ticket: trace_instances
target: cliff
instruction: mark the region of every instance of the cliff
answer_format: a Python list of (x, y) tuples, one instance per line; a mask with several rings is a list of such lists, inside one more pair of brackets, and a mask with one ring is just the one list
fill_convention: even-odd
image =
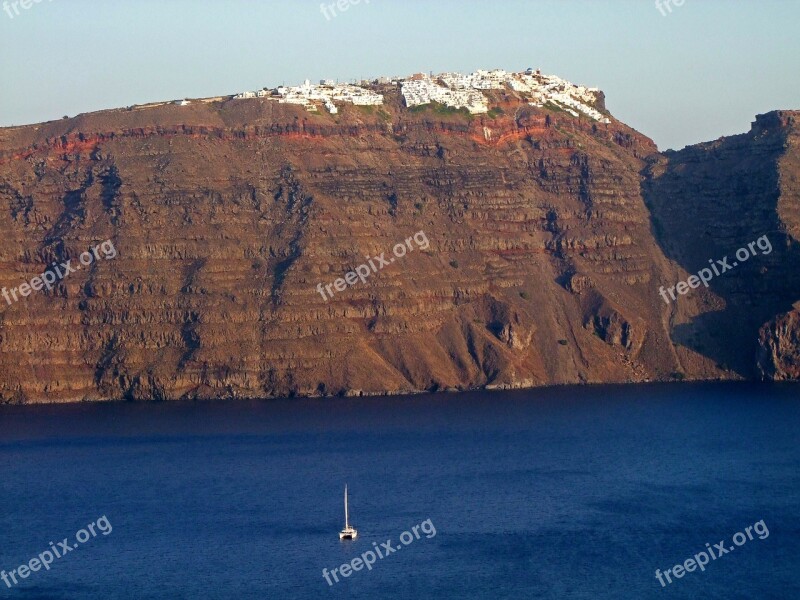
[[(652, 213), (655, 234), (665, 254), (691, 274), (710, 266), (708, 261), (729, 257), (730, 270), (713, 279), (708, 290), (696, 290), (697, 306), (676, 302), (671, 308), (672, 340), (689, 347), (745, 378), (791, 379), (797, 376), (797, 319), (785, 315), (800, 298), (800, 183), (800, 152), (797, 112), (780, 111), (758, 116), (749, 133), (651, 157), (642, 191)], [(761, 238), (763, 248), (756, 245), (744, 261), (735, 253)], [(795, 363), (788, 359), (794, 353)]]
[[(373, 394), (434, 390), (656, 380), (797, 376), (797, 318), (786, 315), (800, 295), (797, 271), (798, 199), (795, 113), (775, 113), (760, 120), (750, 134), (661, 156), (652, 141), (616, 120), (603, 124), (550, 107), (534, 108), (512, 92), (494, 92), (490, 114), (475, 116), (434, 106), (410, 112), (396, 93), (387, 89), (385, 107), (344, 106), (336, 116), (262, 99), (208, 101), (99, 112), (57, 122), (0, 130), (0, 286), (15, 290), (56, 263), (83, 266), (54, 284), (12, 302), (0, 299), (0, 397), (7, 402)], [(658, 294), (659, 286), (676, 284), (708, 259), (727, 254), (769, 232), (776, 252), (668, 307)], [(345, 287), (334, 282), (381, 254), (394, 261)], [(82, 265), (80, 254), (108, 240), (115, 252)]]

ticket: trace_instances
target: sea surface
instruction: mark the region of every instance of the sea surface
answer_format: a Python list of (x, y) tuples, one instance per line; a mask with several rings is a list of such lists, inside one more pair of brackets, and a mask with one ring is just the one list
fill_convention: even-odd
[[(607, 598), (800, 599), (800, 385), (676, 384), (670, 385), (571, 387), (509, 392), (483, 392), (390, 398), (0, 407), (0, 569), (10, 572), (66, 538), (72, 546), (77, 532), (105, 515), (112, 531), (96, 535), (10, 589), (0, 581), (0, 599), (309, 599), (330, 598), (409, 599), (596, 599)], [(733, 535), (762, 520), (768, 531), (716, 559), (662, 586), (654, 576), (724, 540), (731, 548)], [(400, 549), (330, 585), (322, 575), (388, 541)], [(356, 542), (341, 542), (344, 484), (349, 484), (351, 520), (360, 533)]]

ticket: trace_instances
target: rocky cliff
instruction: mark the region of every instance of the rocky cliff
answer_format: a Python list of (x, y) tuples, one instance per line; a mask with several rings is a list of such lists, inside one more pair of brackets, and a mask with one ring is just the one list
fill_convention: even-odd
[[(798, 374), (797, 315), (792, 305), (800, 299), (800, 142), (799, 113), (782, 111), (759, 116), (749, 133), (650, 157), (642, 192), (652, 212), (654, 234), (666, 255), (689, 273), (696, 273), (712, 260), (721, 272), (709, 285), (694, 292), (699, 301), (694, 307), (683, 301), (670, 306), (672, 340), (711, 358), (722, 367), (746, 378), (793, 379)], [(751, 252), (735, 253), (760, 239)], [(726, 270), (717, 261), (727, 256), (730, 269)]]
[[(435, 106), (409, 112), (396, 92), (387, 91), (385, 107), (344, 106), (338, 115), (316, 114), (265, 99), (211, 101), (107, 111), (40, 125), (0, 129), (0, 287), (17, 290), (51, 267), (69, 262), (82, 268), (15, 301), (0, 300), (0, 397), (8, 402), (361, 394), (576, 383), (752, 377), (797, 378), (799, 320), (791, 307), (800, 297), (797, 267), (800, 205), (795, 113), (775, 113), (759, 118), (750, 134), (661, 156), (649, 139), (614, 119), (605, 125), (552, 108), (535, 108), (511, 92), (493, 92), (491, 113), (477, 117)], [(676, 284), (712, 258), (721, 257), (768, 232), (776, 251), (668, 306), (659, 295), (659, 286)], [(345, 285), (336, 281), (384, 254), (388, 263)], [(82, 254), (109, 239), (115, 254), (82, 263)]]

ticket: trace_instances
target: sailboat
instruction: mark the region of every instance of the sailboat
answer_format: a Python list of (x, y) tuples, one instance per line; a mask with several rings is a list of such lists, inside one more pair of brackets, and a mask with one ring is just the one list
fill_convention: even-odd
[(347, 485), (345, 486), (344, 497), (345, 519), (345, 527), (339, 534), (340, 540), (355, 540), (358, 534), (357, 530), (349, 524), (348, 499)]

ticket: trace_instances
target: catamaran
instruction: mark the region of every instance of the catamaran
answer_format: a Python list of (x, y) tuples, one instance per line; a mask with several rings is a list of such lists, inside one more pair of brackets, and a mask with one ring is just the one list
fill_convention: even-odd
[(344, 495), (345, 521), (345, 528), (339, 533), (340, 540), (344, 540), (347, 539), (351, 540), (355, 540), (358, 534), (357, 530), (349, 525), (348, 502), (347, 484), (346, 484)]

